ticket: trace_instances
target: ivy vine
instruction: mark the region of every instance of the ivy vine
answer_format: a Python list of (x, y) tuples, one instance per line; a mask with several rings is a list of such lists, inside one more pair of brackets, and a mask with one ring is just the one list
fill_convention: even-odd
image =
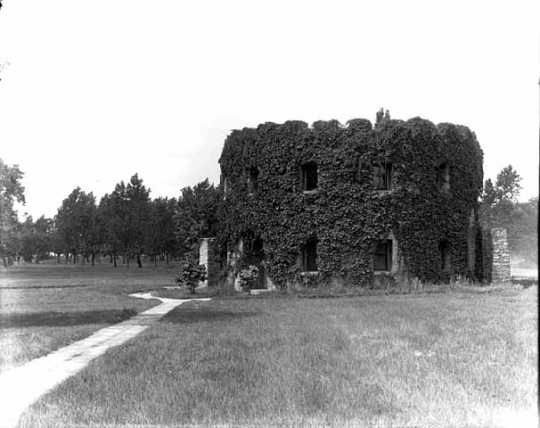
[[(352, 285), (370, 284), (373, 279), (372, 251), (377, 241), (392, 232), (398, 241), (400, 254), (409, 274), (422, 280), (439, 281), (449, 274), (442, 269), (439, 243), (444, 240), (449, 243), (452, 275), (473, 275), (467, 268), (467, 235), (471, 210), (476, 210), (483, 180), (483, 154), (475, 135), (467, 127), (446, 123), (435, 125), (428, 120), (414, 118), (406, 121), (387, 119), (374, 126), (366, 119), (355, 119), (342, 126), (338, 121), (317, 121), (311, 127), (300, 121), (288, 121), (283, 124), (265, 123), (253, 128), (232, 131), (225, 142), (220, 161), (222, 175), (227, 181), (226, 197), (220, 208), (221, 227), (217, 242), (230, 248), (244, 236), (259, 236), (264, 242), (265, 269), (275, 283), (283, 288), (289, 282), (298, 280), (300, 271), (297, 260), (303, 246), (308, 239), (317, 236), (318, 281), (326, 281), (337, 276)], [(392, 185), (390, 191), (376, 191), (373, 184), (374, 167), (384, 164), (392, 164)], [(308, 162), (316, 162), (318, 174), (317, 190), (313, 192), (302, 192), (301, 167)], [(441, 192), (440, 167), (447, 165), (451, 189)], [(256, 171), (256, 192), (253, 188), (253, 171)]]

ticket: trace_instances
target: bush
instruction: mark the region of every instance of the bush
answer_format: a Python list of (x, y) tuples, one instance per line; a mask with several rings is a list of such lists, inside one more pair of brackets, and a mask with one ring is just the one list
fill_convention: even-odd
[(204, 281), (206, 278), (206, 267), (197, 263), (190, 259), (184, 259), (180, 264), (180, 268), (175, 280), (178, 285), (187, 287), (193, 295), (195, 293), (195, 289), (200, 281)]
[(256, 266), (250, 264), (247, 268), (243, 269), (239, 272), (239, 281), (240, 285), (244, 291), (249, 291), (252, 287), (254, 283), (258, 278), (259, 270)]

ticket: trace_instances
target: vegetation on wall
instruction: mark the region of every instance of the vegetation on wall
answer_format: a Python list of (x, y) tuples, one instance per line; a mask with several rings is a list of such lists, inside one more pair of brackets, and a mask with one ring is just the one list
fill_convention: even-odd
[[(233, 131), (226, 140), (220, 160), (225, 193), (220, 215), (222, 222), (218, 239), (221, 245), (227, 244), (231, 249), (242, 238), (252, 235), (264, 241), (265, 269), (276, 284), (282, 287), (301, 278), (298, 259), (304, 245), (309, 239), (317, 238), (318, 281), (338, 277), (353, 285), (369, 284), (373, 278), (373, 250), (377, 242), (392, 233), (399, 243), (400, 254), (407, 274), (425, 280), (439, 280), (450, 274), (474, 274), (467, 271), (467, 235), (471, 210), (476, 209), (482, 186), (482, 152), (474, 134), (467, 127), (445, 123), (436, 125), (419, 117), (405, 121), (391, 120), (388, 114), (379, 119), (374, 128), (368, 120), (360, 119), (350, 120), (345, 127), (335, 120), (314, 122), (311, 127), (301, 121), (288, 121), (281, 125), (269, 123)], [(373, 176), (382, 166), (392, 171), (391, 190), (375, 190)], [(312, 163), (317, 165), (317, 187), (313, 190), (304, 190), (303, 165)], [(450, 244), (451, 272), (443, 270), (439, 245), (443, 240)], [(448, 173), (450, 188), (444, 189), (441, 171)], [(253, 187), (254, 170), (257, 182)]]

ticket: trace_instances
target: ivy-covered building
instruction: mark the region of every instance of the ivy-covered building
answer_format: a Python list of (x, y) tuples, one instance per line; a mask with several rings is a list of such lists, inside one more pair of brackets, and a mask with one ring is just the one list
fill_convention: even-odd
[(302, 121), (288, 121), (283, 124), (265, 123), (253, 128), (232, 131), (226, 139), (220, 160), (223, 194), (223, 202), (220, 215), (222, 226), (216, 242), (220, 249), (227, 278), (231, 284), (239, 270), (248, 265), (257, 265), (260, 269), (259, 287), (267, 288), (316, 283), (326, 284), (339, 283), (349, 286), (364, 286), (383, 281), (414, 279), (440, 281), (456, 275), (478, 278), (482, 275), (478, 254), (477, 207), (483, 179), (483, 155), (474, 133), (464, 126), (445, 123), (436, 125), (418, 117), (405, 121), (380, 118), (374, 126), (366, 119), (354, 119), (343, 125), (336, 121), (319, 121), (310, 126)]

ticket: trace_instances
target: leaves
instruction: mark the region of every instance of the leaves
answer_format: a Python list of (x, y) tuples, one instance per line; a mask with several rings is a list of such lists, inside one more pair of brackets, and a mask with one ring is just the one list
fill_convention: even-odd
[(206, 272), (206, 267), (195, 262), (195, 261), (192, 257), (188, 257), (181, 261), (179, 266), (179, 270), (175, 280), (178, 285), (187, 287), (193, 294), (196, 287), (200, 281), (204, 281), (207, 277)]
[[(436, 125), (418, 117), (407, 121), (394, 120), (382, 111), (376, 129), (366, 119), (353, 119), (344, 127), (336, 121), (317, 121), (311, 128), (304, 122), (290, 121), (283, 124), (263, 124), (254, 129), (233, 130), (225, 142), (220, 161), (222, 176), (228, 180), (228, 195), (219, 208), (220, 225), (218, 237), (219, 244), (234, 247), (240, 238), (256, 234), (265, 242), (265, 264), (272, 279), (283, 287), (295, 278), (299, 270), (297, 260), (303, 244), (314, 234), (318, 239), (318, 280), (325, 281), (333, 275), (342, 275), (354, 284), (368, 283), (373, 275), (371, 251), (375, 242), (392, 231), (397, 238), (404, 258), (411, 273), (423, 279), (436, 280), (441, 277), (438, 244), (443, 239), (451, 239), (453, 272), (465, 274), (467, 269), (466, 253), (468, 219), (472, 208), (476, 210), (482, 185), (482, 152), (474, 134), (464, 127), (451, 124)], [(392, 164), (392, 191), (375, 192), (373, 164)], [(316, 194), (303, 193), (300, 166), (310, 161), (317, 163), (318, 183)], [(444, 162), (448, 162), (451, 187), (447, 195), (441, 193), (436, 168)], [(258, 190), (256, 195), (249, 196), (248, 167), (258, 169)]]

